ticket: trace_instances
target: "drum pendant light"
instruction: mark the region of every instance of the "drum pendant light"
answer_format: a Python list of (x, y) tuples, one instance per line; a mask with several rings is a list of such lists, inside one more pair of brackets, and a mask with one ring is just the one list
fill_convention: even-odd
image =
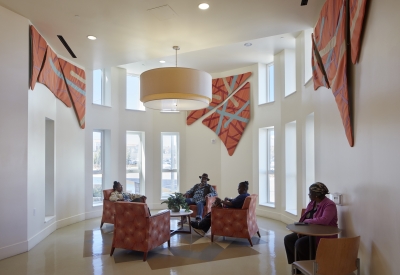
[(177, 67), (177, 51), (180, 49), (178, 45), (173, 47), (176, 52), (176, 67), (168, 67), (149, 70), (141, 74), (140, 79), (140, 99), (146, 108), (169, 111), (192, 110), (202, 109), (208, 107), (212, 97), (212, 80), (211, 75), (205, 72), (194, 69)]

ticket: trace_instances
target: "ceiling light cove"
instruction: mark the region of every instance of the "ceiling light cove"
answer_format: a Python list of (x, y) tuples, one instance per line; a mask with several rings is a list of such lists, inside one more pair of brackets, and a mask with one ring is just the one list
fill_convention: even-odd
[(199, 9), (203, 10), (207, 10), (209, 8), (209, 4), (205, 3), (201, 3), (200, 5), (199, 3), (199, 7), (198, 5)]
[(162, 63), (162, 64), (166, 62), (167, 61), (161, 60), (158, 62)]
[(97, 37), (92, 35), (88, 35), (87, 38), (90, 40), (96, 40), (97, 38)]

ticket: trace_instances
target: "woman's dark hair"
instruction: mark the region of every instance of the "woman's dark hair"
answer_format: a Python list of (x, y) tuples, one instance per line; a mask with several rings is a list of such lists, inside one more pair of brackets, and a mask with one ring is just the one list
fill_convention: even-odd
[(240, 182), (239, 185), (241, 185), (245, 187), (246, 191), (248, 190), (249, 185), (248, 181), (242, 181), (244, 182)]
[(115, 181), (114, 180), (113, 187), (114, 192), (117, 188), (118, 184), (121, 184), (117, 181)]
[(317, 183), (312, 184), (309, 188), (310, 193), (316, 196), (317, 198), (322, 199), (324, 198), (326, 194), (329, 194), (329, 190), (326, 186), (326, 185), (320, 182), (315, 182)]

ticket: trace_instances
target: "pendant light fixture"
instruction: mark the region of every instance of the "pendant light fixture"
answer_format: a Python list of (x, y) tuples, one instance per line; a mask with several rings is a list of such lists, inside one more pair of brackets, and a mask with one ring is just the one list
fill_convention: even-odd
[(212, 80), (211, 75), (205, 72), (189, 68), (181, 68), (177, 66), (177, 51), (180, 49), (178, 45), (173, 47), (176, 52), (176, 67), (169, 67), (153, 69), (142, 73), (140, 77), (140, 99), (146, 108), (168, 111), (193, 110), (202, 109), (208, 107), (212, 96)]

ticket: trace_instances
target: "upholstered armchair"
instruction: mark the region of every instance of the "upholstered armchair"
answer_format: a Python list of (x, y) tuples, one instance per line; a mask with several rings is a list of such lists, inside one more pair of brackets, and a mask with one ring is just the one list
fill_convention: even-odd
[(170, 211), (166, 210), (162, 211), (155, 215), (151, 216), (148, 210), (147, 204), (143, 203), (127, 202), (114, 202), (115, 212), (114, 232), (112, 246), (110, 256), (112, 256), (115, 248), (120, 248), (145, 252), (144, 253), (143, 261), (146, 261), (148, 252), (156, 247), (168, 241), (168, 247), (170, 247)]
[(106, 189), (104, 190), (103, 191), (103, 211), (100, 228), (102, 228), (103, 224), (105, 223), (109, 223), (114, 224), (114, 216), (115, 212), (114, 205), (115, 203), (109, 200), (109, 198), (114, 189)]
[(255, 210), (258, 196), (257, 194), (252, 194), (245, 199), (242, 209), (228, 208), (212, 208), (211, 213), (212, 218), (211, 225), (211, 241), (213, 242), (214, 235), (241, 238), (245, 238), (249, 241), (251, 246), (253, 246), (251, 238), (256, 232), (260, 238), (259, 229), (257, 223)]
[[(205, 205), (203, 211), (203, 216), (202, 214), (203, 218), (207, 213), (211, 212), (211, 207), (214, 202), (216, 198), (217, 197), (207, 197), (206, 200)], [(197, 206), (195, 205), (189, 205), (190, 210), (191, 210), (194, 212), (189, 216), (195, 218), (197, 215)], [(214, 189), (217, 193), (217, 188), (215, 185), (211, 185)], [(189, 198), (191, 197), (193, 196), (189, 196)]]
[[(103, 224), (106, 223), (114, 224), (114, 218), (115, 213), (114, 204), (116, 203), (109, 200), (111, 193), (115, 190), (111, 189), (106, 189), (104, 190), (103, 191), (103, 211), (100, 228), (102, 228)], [(147, 200), (142, 201), (145, 203), (146, 201)]]

